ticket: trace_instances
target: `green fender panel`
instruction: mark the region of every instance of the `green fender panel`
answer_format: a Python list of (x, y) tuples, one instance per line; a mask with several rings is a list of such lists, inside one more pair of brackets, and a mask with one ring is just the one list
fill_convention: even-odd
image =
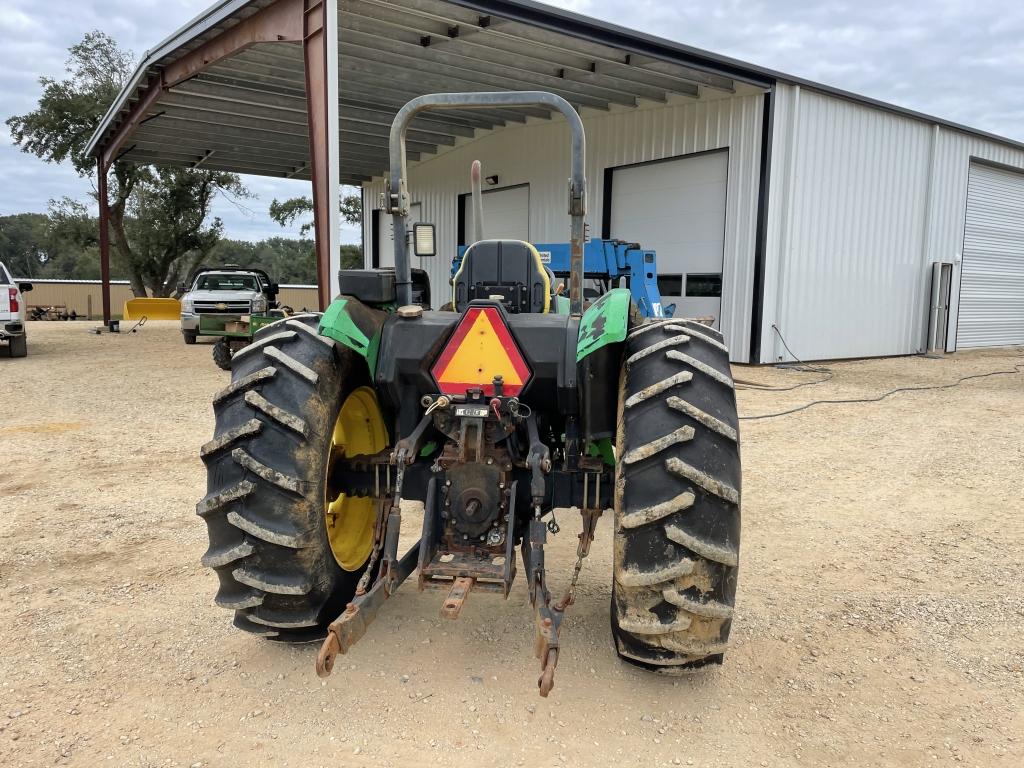
[(610, 438), (606, 437), (593, 442), (589, 442), (587, 448), (587, 455), (591, 457), (600, 457), (607, 466), (614, 467), (616, 462), (614, 446)]
[(578, 339), (576, 358), (578, 362), (602, 347), (625, 340), (630, 317), (631, 294), (629, 288), (616, 288), (603, 295), (586, 310), (581, 320)]
[(371, 377), (375, 375), (381, 331), (386, 313), (371, 309), (360, 302), (347, 297), (339, 297), (332, 302), (322, 316), (319, 325), (319, 333), (334, 340), (365, 358), (369, 367)]

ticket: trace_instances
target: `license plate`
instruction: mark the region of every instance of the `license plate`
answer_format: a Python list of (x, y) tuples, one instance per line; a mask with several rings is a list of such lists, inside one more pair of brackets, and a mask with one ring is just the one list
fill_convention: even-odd
[(454, 413), (456, 417), (486, 418), (489, 414), (489, 410), (487, 406), (464, 405), (460, 405), (454, 407)]

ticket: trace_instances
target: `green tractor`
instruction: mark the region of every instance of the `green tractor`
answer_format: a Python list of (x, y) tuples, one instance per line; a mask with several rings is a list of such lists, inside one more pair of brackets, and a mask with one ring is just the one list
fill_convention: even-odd
[[(265, 327), (233, 359), (232, 383), (215, 396), (216, 434), (201, 450), (208, 472), (208, 491), (196, 509), (208, 526), (210, 545), (201, 561), (220, 577), (216, 603), (233, 611), (236, 628), (282, 641), (324, 640), (316, 664), (321, 677), (364, 634), (386, 600), (415, 572), (419, 589), (442, 589), (441, 614), (455, 619), (471, 591), (508, 595), (517, 571), (518, 547), (535, 617), (540, 694), (550, 693), (560, 645), (560, 629), (603, 510), (614, 509), (611, 627), (618, 655), (649, 670), (672, 671), (722, 662), (734, 610), (740, 530), (740, 455), (735, 393), (723, 336), (695, 320), (640, 317), (626, 288), (613, 289), (585, 308), (582, 294), (585, 197), (583, 124), (569, 102), (547, 92), (428, 94), (401, 108), (392, 127), (386, 205), (393, 218), (396, 269), (343, 271), (342, 293), (324, 313), (293, 316)], [(482, 239), (468, 248), (452, 287), (452, 311), (432, 311), (415, 302), (408, 240), (417, 256), (434, 255), (434, 231), (429, 224), (406, 231), (409, 202), (403, 137), (412, 118), (425, 109), (539, 106), (562, 112), (573, 135), (568, 209), (571, 220), (571, 269), (567, 302), (531, 243)], [(552, 510), (575, 507), (583, 518), (574, 571), (566, 595), (555, 599), (547, 588), (546, 540), (559, 531)], [(400, 552), (400, 530), (411, 500), (424, 504), (418, 544)]]

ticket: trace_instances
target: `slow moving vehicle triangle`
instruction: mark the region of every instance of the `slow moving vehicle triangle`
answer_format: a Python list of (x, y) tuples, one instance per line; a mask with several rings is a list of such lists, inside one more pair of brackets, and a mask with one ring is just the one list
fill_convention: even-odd
[(493, 379), (499, 375), (503, 377), (505, 396), (518, 396), (530, 378), (531, 371), (496, 307), (471, 307), (462, 318), (453, 335), (431, 370), (441, 392), (450, 395), (465, 395), (468, 388), (479, 387), (488, 395), (494, 395)]

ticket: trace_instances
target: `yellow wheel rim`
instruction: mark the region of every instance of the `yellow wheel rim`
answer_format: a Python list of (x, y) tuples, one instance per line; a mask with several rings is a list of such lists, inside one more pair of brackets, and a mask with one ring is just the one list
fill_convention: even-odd
[(345, 457), (374, 454), (384, 449), (388, 443), (387, 433), (374, 391), (369, 387), (360, 387), (349, 394), (342, 405), (333, 428), (325, 489), (327, 534), (332, 552), (339, 566), (347, 571), (356, 571), (365, 563), (372, 549), (375, 520), (375, 512), (373, 498), (350, 497), (331, 488), (329, 480), (333, 463)]

